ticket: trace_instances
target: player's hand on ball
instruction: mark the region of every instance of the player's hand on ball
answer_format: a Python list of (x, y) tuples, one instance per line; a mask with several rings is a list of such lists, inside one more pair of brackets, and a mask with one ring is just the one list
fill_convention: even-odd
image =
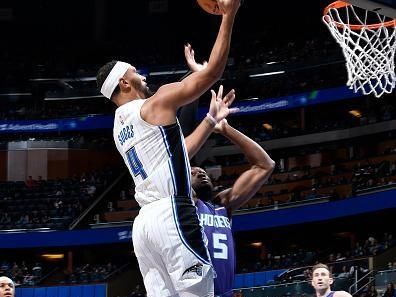
[(218, 6), (222, 14), (227, 14), (236, 13), (240, 6), (240, 0), (217, 0)]

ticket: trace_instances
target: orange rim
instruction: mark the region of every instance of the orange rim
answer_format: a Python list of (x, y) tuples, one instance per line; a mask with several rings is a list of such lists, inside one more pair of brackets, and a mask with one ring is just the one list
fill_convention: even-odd
[(351, 30), (358, 31), (362, 29), (363, 28), (373, 29), (377, 29), (382, 26), (389, 27), (396, 27), (396, 20), (391, 20), (383, 23), (379, 23), (367, 25), (357, 25), (345, 24), (332, 20), (330, 20), (330, 17), (326, 17), (331, 9), (336, 9), (343, 8), (349, 6), (351, 6), (351, 4), (341, 1), (335, 1), (327, 6), (324, 10), (323, 16), (324, 15), (326, 21), (329, 22), (333, 22), (337, 27), (342, 28), (347, 25)]

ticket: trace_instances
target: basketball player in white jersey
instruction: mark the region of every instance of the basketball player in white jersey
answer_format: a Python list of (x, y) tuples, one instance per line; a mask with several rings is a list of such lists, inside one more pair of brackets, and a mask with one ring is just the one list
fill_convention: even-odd
[(5, 276), (0, 276), (0, 297), (14, 297), (15, 295), (15, 286), (13, 281), (9, 278)]
[(327, 265), (319, 263), (312, 267), (312, 279), (311, 283), (315, 291), (315, 297), (352, 297), (352, 295), (345, 291), (332, 291), (331, 286), (334, 280), (329, 268)]
[[(113, 135), (116, 145), (134, 179), (136, 193), (135, 197), (141, 207), (139, 214), (134, 221), (133, 232), (134, 249), (149, 297), (183, 296), (213, 296), (213, 271), (195, 207), (191, 198), (190, 166), (186, 146), (193, 146), (194, 137), (199, 137), (201, 130), (212, 129), (216, 122), (221, 120), (220, 116), (227, 113), (209, 111), (207, 118), (197, 129), (195, 135), (184, 140), (180, 127), (176, 119), (176, 112), (178, 108), (197, 99), (209, 89), (221, 76), (224, 70), (229, 52), (233, 23), (240, 4), (239, 0), (218, 0), (218, 5), (222, 13), (221, 25), (206, 68), (187, 77), (180, 82), (164, 85), (152, 96), (149, 91), (144, 77), (138, 74), (135, 67), (120, 61), (109, 62), (100, 69), (97, 76), (97, 82), (102, 94), (118, 106), (115, 114)], [(227, 108), (233, 99), (233, 92), (223, 100), (216, 98), (217, 103)], [(214, 111), (220, 110), (215, 106)]]

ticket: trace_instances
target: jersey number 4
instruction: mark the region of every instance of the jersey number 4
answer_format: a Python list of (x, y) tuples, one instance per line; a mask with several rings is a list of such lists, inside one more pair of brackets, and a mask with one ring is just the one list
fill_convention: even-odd
[(227, 241), (227, 235), (222, 233), (213, 233), (213, 257), (217, 259), (228, 259), (228, 247), (226, 243)]
[(126, 154), (127, 156), (128, 162), (132, 171), (135, 177), (136, 176), (141, 175), (141, 176), (143, 180), (147, 178), (147, 175), (140, 160), (139, 159), (136, 152), (135, 147), (132, 147), (132, 148), (128, 150)]

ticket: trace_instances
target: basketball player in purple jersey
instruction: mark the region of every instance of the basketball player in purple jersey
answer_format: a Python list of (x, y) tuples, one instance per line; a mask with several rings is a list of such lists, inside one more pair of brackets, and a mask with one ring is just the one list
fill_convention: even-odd
[(312, 279), (311, 283), (315, 291), (315, 297), (352, 297), (352, 295), (344, 291), (332, 291), (331, 286), (333, 283), (333, 277), (327, 265), (319, 263), (312, 267)]
[(232, 296), (232, 286), (234, 277), (235, 255), (234, 244), (231, 227), (231, 222), (232, 212), (252, 198), (265, 182), (273, 171), (275, 163), (268, 155), (261, 146), (248, 137), (229, 125), (226, 120), (222, 120), (217, 126), (215, 131), (223, 135), (240, 148), (250, 163), (250, 168), (241, 174), (232, 187), (221, 192), (213, 197), (213, 184), (207, 174), (202, 168), (196, 167), (192, 167), (192, 186), (195, 193), (194, 197), (196, 202), (197, 210), (199, 218), (208, 239), (208, 248), (217, 277), (215, 279), (215, 296)]
[[(250, 168), (241, 174), (232, 187), (213, 196), (213, 184), (205, 171), (198, 167), (192, 167), (192, 186), (195, 193), (193, 194), (200, 222), (208, 239), (208, 250), (217, 276), (214, 281), (215, 289), (215, 296), (227, 297), (232, 296), (232, 288), (235, 266), (235, 254), (234, 243), (231, 228), (231, 222), (232, 212), (251, 199), (266, 181), (274, 169), (275, 163), (268, 155), (261, 146), (239, 131), (230, 126), (224, 118), (212, 128), (213, 130), (208, 129), (198, 137), (194, 137), (196, 146), (191, 147), (187, 146), (190, 159), (194, 156), (212, 131), (222, 134), (241, 149), (250, 163)], [(198, 104), (196, 102), (183, 107), (179, 118), (184, 134), (189, 135), (193, 128), (193, 122)], [(200, 64), (195, 61), (194, 52), (189, 43), (185, 47), (185, 57), (188, 65), (193, 72), (200, 71), (206, 67), (206, 63)], [(218, 93), (212, 92), (212, 101), (222, 101), (223, 89), (220, 85)]]

